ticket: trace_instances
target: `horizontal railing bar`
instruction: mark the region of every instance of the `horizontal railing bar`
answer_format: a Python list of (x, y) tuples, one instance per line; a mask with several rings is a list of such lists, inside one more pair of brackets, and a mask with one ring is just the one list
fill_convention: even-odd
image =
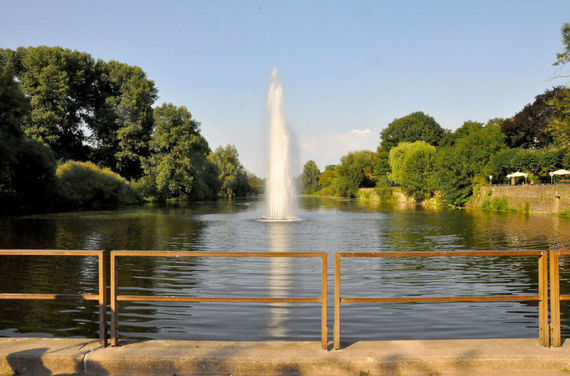
[(447, 251), (425, 252), (349, 252), (336, 253), (339, 257), (350, 258), (362, 257), (366, 258), (371, 257), (450, 257), (457, 256), (455, 257), (464, 256), (540, 256), (547, 251), (528, 251), (523, 250), (519, 251)]
[(115, 298), (119, 301), (143, 301), (166, 302), (227, 302), (250, 303), (315, 303), (322, 302), (322, 298), (246, 298), (237, 298), (221, 297), (217, 298), (195, 297), (169, 296), (148, 296), (126, 295), (119, 295)]
[(561, 255), (570, 255), (570, 250), (566, 250), (562, 251), (555, 251), (557, 252)]
[(120, 250), (111, 252), (111, 256), (130, 256), (163, 257), (323, 257), (326, 253), (321, 253), (301, 252), (297, 253), (293, 252), (272, 253), (268, 252), (206, 252), (184, 251), (136, 251)]
[(8, 293), (0, 293), (0, 300), (6, 299), (7, 300), (64, 300), (80, 299), (89, 300), (99, 300), (100, 296), (99, 295), (77, 294), (30, 294)]
[(570, 295), (560, 295), (560, 300), (570, 300)]
[(425, 302), (465, 302), (488, 301), (539, 301), (540, 297), (537, 295), (532, 295), (530, 296), (473, 296), (451, 297), (410, 297), (406, 298), (402, 297), (390, 298), (341, 298), (340, 303), (402, 303)]
[(30, 256), (34, 255), (41, 256), (97, 256), (104, 251), (94, 250), (0, 250), (0, 255), (25, 256)]

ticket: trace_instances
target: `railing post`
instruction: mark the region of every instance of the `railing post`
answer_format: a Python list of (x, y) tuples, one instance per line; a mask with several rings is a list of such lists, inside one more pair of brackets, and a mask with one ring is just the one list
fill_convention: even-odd
[(106, 251), (100, 251), (98, 255), (98, 264), (99, 286), (99, 297), (98, 301), (99, 305), (99, 339), (100, 345), (106, 347), (107, 345), (107, 338), (106, 317), (107, 295), (107, 279), (106, 281), (107, 262)]
[(548, 314), (548, 260), (545, 252), (541, 252), (538, 263), (539, 295), (540, 299), (539, 304), (539, 341), (540, 345), (547, 347), (549, 346), (549, 337)]
[(334, 313), (334, 340), (333, 349), (340, 349), (340, 288), (340, 254), (336, 252), (335, 257), (335, 275), (334, 279), (335, 283)]
[(111, 319), (111, 346), (116, 346), (118, 343), (118, 321), (117, 288), (117, 268), (116, 257), (113, 250), (111, 251), (110, 260), (110, 291), (111, 295), (110, 299)]
[(550, 250), (550, 309), (551, 321), (550, 326), (551, 346), (557, 347), (561, 346), (560, 310), (560, 295), (559, 272), (559, 259), (560, 251), (556, 251)]
[(322, 348), (326, 350), (328, 347), (328, 338), (327, 315), (327, 294), (328, 296), (327, 287), (327, 254), (323, 252), (322, 257), (322, 288), (321, 286), (322, 294), (321, 298), (322, 300), (322, 309), (321, 326), (321, 336)]

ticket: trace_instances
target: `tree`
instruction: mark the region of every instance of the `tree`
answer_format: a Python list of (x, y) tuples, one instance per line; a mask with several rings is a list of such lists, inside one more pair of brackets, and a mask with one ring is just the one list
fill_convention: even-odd
[(235, 196), (245, 196), (248, 191), (248, 179), (245, 171), (239, 160), (239, 156), (236, 147), (233, 145), (227, 145), (225, 148), (219, 147), (208, 156), (208, 160), (217, 168), (218, 174), (218, 180), (220, 181), (221, 187), (220, 193), (222, 196), (230, 199)]
[(18, 211), (40, 211), (48, 209), (52, 203), (53, 193), (55, 189), (55, 183), (56, 161), (53, 153), (51, 149), (42, 143), (34, 139), (26, 138), (19, 147), (13, 169), (13, 188), (16, 193), (17, 207)]
[(31, 114), (22, 125), (26, 134), (48, 145), (55, 153), (57, 158), (70, 159), (85, 159), (87, 153), (83, 143), (87, 139), (83, 131), (93, 115), (94, 93), (96, 78), (93, 58), (88, 54), (59, 47), (42, 47), (19, 48), (15, 51), (4, 50), (3, 55), (8, 56), (22, 91), (31, 99)]
[(302, 186), (304, 194), (311, 194), (316, 193), (320, 189), (319, 182), (320, 176), (321, 174), (319, 169), (315, 162), (310, 160), (305, 163), (303, 170), (302, 177)]
[(335, 183), (335, 190), (336, 195), (347, 197), (356, 197), (359, 188), (366, 187), (374, 187), (375, 184), (373, 176), (375, 153), (368, 150), (364, 150), (362, 151), (352, 152), (346, 155), (341, 158), (341, 163), (336, 169), (337, 177)]
[(484, 127), (481, 123), (467, 122), (454, 132), (454, 144), (439, 149), (435, 162), (435, 186), (441, 191), (443, 200), (451, 206), (464, 206), (473, 194), (473, 188), (478, 180), (486, 179), (490, 170), (488, 166), (490, 159), (504, 148), (504, 137), (500, 130), (500, 122), (493, 118)]
[(89, 54), (62, 48), (41, 46), (42, 47), (19, 48), (15, 51), (0, 49), (0, 54), (14, 72), (20, 88), (31, 101), (31, 113), (21, 125), (25, 133), (49, 146), (60, 160), (90, 160), (108, 167), (128, 178), (138, 178), (142, 173), (141, 161), (149, 155), (148, 147), (153, 125), (153, 113), (152, 106), (158, 94), (153, 81), (148, 80), (145, 73), (138, 67), (116, 62), (95, 61)]
[(566, 88), (561, 90), (561, 97), (552, 100), (548, 103), (558, 109), (558, 113), (552, 117), (549, 128), (553, 136), (554, 146), (558, 147), (563, 149), (565, 154), (565, 164), (570, 166), (570, 89)]
[(393, 120), (381, 133), (381, 145), (387, 153), (401, 142), (407, 142), (424, 141), (429, 144), (437, 146), (445, 133), (444, 129), (436, 122), (434, 118), (421, 112), (415, 112), (406, 116)]
[(505, 136), (506, 145), (512, 148), (538, 149), (547, 147), (551, 145), (553, 141), (553, 133), (549, 126), (554, 118), (561, 116), (560, 109), (551, 103), (556, 100), (563, 100), (565, 95), (564, 87), (559, 86), (546, 91), (542, 94), (535, 97), (535, 101), (531, 104), (526, 105), (523, 109), (512, 118), (502, 122), (501, 129)]
[(381, 146), (379, 146), (376, 153), (374, 166), (374, 170), (373, 174), (376, 181), (378, 181), (382, 178), (386, 178), (390, 171), (389, 158), (389, 153)]
[(389, 158), (390, 164), (392, 171), (392, 179), (399, 184), (406, 195), (413, 196), (418, 202), (428, 198), (432, 195), (433, 189), (430, 175), (432, 171), (436, 152), (436, 147), (429, 144), (423, 141), (418, 141), (411, 143), (401, 143), (390, 151)]
[(9, 65), (6, 57), (0, 54), (0, 195), (6, 194), (13, 189), (12, 185), (13, 167), (16, 160), (16, 155), (23, 139), (23, 134), (20, 125), (29, 112), (29, 102), (16, 83), (13, 71)]
[(327, 165), (321, 175), (320, 174), (319, 184), (321, 188), (319, 194), (324, 195), (334, 195), (335, 191), (334, 187), (335, 187), (338, 176), (337, 171), (337, 165)]
[(151, 155), (145, 163), (145, 173), (149, 175), (156, 188), (157, 199), (162, 200), (183, 196), (193, 199), (202, 199), (215, 197), (218, 187), (217, 173), (214, 165), (205, 158), (211, 152), (207, 142), (199, 132), (199, 123), (193, 119), (190, 112), (184, 107), (177, 107), (170, 103), (166, 103), (154, 109), (154, 118), (155, 128), (152, 140), (150, 142)]
[(265, 184), (264, 180), (258, 177), (254, 174), (250, 172), (247, 172), (248, 184), (248, 194), (258, 194), (263, 192), (264, 190)]
[(90, 126), (93, 133), (89, 140), (97, 147), (94, 158), (98, 162), (113, 169), (128, 179), (140, 177), (143, 171), (142, 162), (149, 154), (149, 146), (153, 125), (153, 112), (152, 105), (156, 99), (158, 93), (153, 81), (147, 79), (145, 72), (141, 68), (114, 61), (105, 62), (100, 60), (97, 63), (98, 83), (98, 94), (95, 104), (95, 116), (90, 122)]

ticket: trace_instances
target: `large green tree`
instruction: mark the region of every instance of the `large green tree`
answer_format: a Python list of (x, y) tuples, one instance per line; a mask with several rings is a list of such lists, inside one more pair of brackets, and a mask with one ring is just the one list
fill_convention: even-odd
[(29, 113), (29, 102), (18, 86), (12, 69), (8, 64), (6, 57), (0, 55), (0, 192), (9, 192), (12, 188), (12, 179), (13, 165), (16, 160), (16, 154), (23, 138), (23, 133), (19, 125), (23, 122), (25, 116)]
[(421, 112), (415, 112), (406, 116), (393, 120), (381, 133), (381, 145), (386, 152), (402, 142), (407, 142), (424, 141), (429, 144), (437, 146), (440, 142), (445, 133), (444, 129), (436, 122), (434, 118)]
[(98, 94), (95, 104), (95, 115), (90, 123), (92, 134), (90, 140), (96, 147), (94, 158), (96, 162), (109, 167), (128, 179), (139, 177), (142, 173), (142, 162), (149, 154), (149, 144), (153, 127), (153, 111), (152, 106), (156, 99), (158, 92), (153, 82), (147, 78), (145, 73), (141, 68), (114, 61), (105, 62), (100, 60), (97, 63), (97, 71), (99, 79), (97, 83)]
[(348, 197), (356, 197), (359, 188), (375, 186), (374, 175), (374, 171), (375, 153), (368, 150), (363, 150), (349, 153), (341, 158), (341, 163), (336, 169), (335, 193), (339, 196)]
[(435, 188), (441, 191), (443, 200), (451, 206), (464, 206), (473, 195), (473, 188), (478, 181), (484, 181), (491, 171), (488, 166), (491, 157), (504, 148), (504, 137), (500, 130), (500, 123), (495, 118), (485, 125), (475, 122), (466, 122), (454, 132), (454, 144), (439, 148), (435, 162)]
[(303, 170), (302, 177), (302, 186), (304, 194), (312, 194), (316, 192), (320, 189), (319, 182), (320, 177), (321, 173), (316, 164), (313, 160), (310, 160), (305, 163)]
[(41, 143), (25, 137), (20, 126), (29, 116), (30, 109), (28, 100), (17, 84), (15, 77), (13, 65), (9, 64), (7, 57), (0, 53), (0, 213), (40, 210), (48, 208), (50, 201), (50, 195), (55, 178), (55, 168), (56, 164), (53, 154), (49, 148)]
[(218, 179), (221, 185), (220, 193), (223, 197), (230, 198), (237, 196), (245, 196), (248, 192), (248, 178), (245, 170), (239, 160), (238, 151), (234, 145), (227, 145), (225, 148), (220, 146), (208, 156), (208, 160), (216, 166), (218, 173)]
[(403, 142), (391, 150), (389, 156), (389, 160), (392, 171), (392, 180), (399, 184), (406, 195), (415, 197), (416, 201), (421, 201), (431, 196), (433, 192), (433, 185), (431, 178), (436, 151), (436, 147), (429, 144), (423, 141), (417, 141), (412, 143)]
[(31, 103), (31, 112), (21, 124), (26, 134), (49, 146), (59, 160), (90, 160), (111, 168), (128, 179), (139, 177), (142, 173), (141, 161), (149, 155), (148, 147), (153, 125), (153, 114), (152, 105), (158, 95), (153, 83), (140, 68), (114, 61), (94, 60), (89, 54), (62, 48), (41, 46), (8, 50), (0, 50), (0, 54), (15, 74), (18, 85)]
[(210, 152), (208, 144), (199, 131), (199, 122), (193, 119), (191, 114), (184, 106), (178, 107), (170, 103), (166, 103), (154, 109), (154, 117), (155, 127), (152, 139), (150, 142), (151, 154), (145, 164), (145, 171), (154, 186), (156, 199), (163, 200), (183, 196), (193, 199), (202, 199), (216, 197), (218, 186), (216, 167), (206, 158)]
[(21, 124), (26, 134), (48, 145), (56, 154), (57, 158), (70, 159), (85, 159), (87, 154), (84, 144), (86, 127), (93, 115), (96, 77), (93, 58), (88, 54), (57, 47), (40, 47), (19, 48), (15, 51), (3, 50), (2, 54), (7, 56), (18, 80), (19, 86), (30, 100), (31, 104), (31, 115)]
[(377, 149), (375, 158), (374, 169), (374, 177), (376, 181), (381, 181), (379, 180), (385, 181), (390, 171), (389, 158), (389, 154), (381, 145)]

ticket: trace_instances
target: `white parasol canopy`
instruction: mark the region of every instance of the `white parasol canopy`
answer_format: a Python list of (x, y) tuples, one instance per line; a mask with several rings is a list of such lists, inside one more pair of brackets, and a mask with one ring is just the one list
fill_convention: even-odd
[(553, 172), (549, 172), (549, 174), (551, 177), (555, 175), (566, 175), (570, 174), (570, 171), (562, 169), (560, 169)]
[(510, 178), (517, 177), (525, 177), (525, 179), (528, 175), (528, 173), (519, 172), (515, 172), (515, 173), (508, 174), (506, 177), (510, 179)]
[(566, 175), (570, 174), (570, 171), (562, 169), (560, 169), (553, 172), (549, 172), (549, 174), (551, 177), (551, 185), (553, 182), (553, 176), (556, 175), (563, 176), (561, 175)]

